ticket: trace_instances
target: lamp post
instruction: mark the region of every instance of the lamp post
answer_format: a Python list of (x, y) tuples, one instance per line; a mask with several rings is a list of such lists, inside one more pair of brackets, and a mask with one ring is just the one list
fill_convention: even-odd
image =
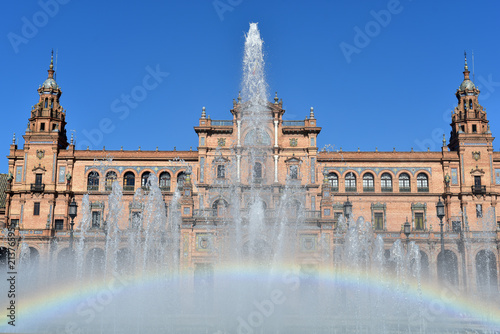
[(347, 200), (348, 201), (344, 202), (343, 208), (344, 206), (344, 215), (346, 219), (347, 227), (349, 227), (349, 219), (352, 213), (352, 203), (350, 202), (348, 197), (347, 196)]
[(74, 197), (72, 201), (69, 205), (69, 215), (71, 219), (70, 228), (70, 249), (72, 253), (73, 251), (73, 239), (74, 223), (74, 219), (77, 215), (77, 210), (78, 206), (74, 199)]
[(406, 222), (404, 224), (404, 233), (406, 237), (406, 248), (408, 252), (409, 237), (411, 233), (411, 226), (406, 216)]
[(439, 199), (439, 200), (437, 204), (436, 203), (436, 208), (437, 216), (440, 220), (440, 233), (441, 239), (440, 237), (441, 245), (441, 250), (443, 258), (444, 261), (444, 249), (445, 251), (444, 244), (443, 224), (443, 217), (445, 216), (444, 205), (440, 198)]

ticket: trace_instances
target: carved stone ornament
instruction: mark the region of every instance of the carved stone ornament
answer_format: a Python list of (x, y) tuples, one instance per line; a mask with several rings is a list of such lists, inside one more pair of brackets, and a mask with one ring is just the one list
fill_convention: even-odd
[(226, 138), (218, 138), (218, 146), (222, 147), (226, 145)]
[(36, 153), (36, 155), (38, 159), (42, 159), (44, 157), (45, 151), (43, 150), (37, 150)]
[(290, 138), (290, 146), (293, 147), (297, 147), (298, 143), (298, 142), (297, 138)]
[(477, 162), (480, 158), (480, 153), (479, 151), (475, 151), (473, 153), (472, 151), (472, 156)]

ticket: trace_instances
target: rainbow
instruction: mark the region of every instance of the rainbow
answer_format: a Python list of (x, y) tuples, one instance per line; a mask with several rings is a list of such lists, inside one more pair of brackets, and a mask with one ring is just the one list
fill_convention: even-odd
[[(331, 268), (322, 268), (316, 274), (318, 285), (325, 289), (336, 288), (353, 289), (357, 291), (367, 290), (394, 300), (403, 300), (416, 305), (421, 305), (431, 318), (463, 319), (489, 330), (500, 331), (500, 308), (498, 304), (489, 303), (471, 296), (458, 294), (453, 289), (431, 284), (419, 284), (413, 281), (404, 283), (404, 288), (395, 288), (402, 286), (402, 282), (394, 277), (362, 273), (352, 268), (343, 267), (335, 270)], [(33, 292), (26, 296), (17, 294), (16, 305), (16, 328), (8, 325), (9, 317), (2, 317), (0, 323), (0, 333), (20, 331), (32, 331), (55, 322), (60, 323), (62, 319), (71, 319), (80, 306), (100, 295), (104, 297), (125, 295), (130, 290), (155, 291), (160, 286), (170, 285), (176, 287), (186, 282), (186, 286), (193, 286), (189, 281), (192, 274), (181, 273), (174, 275), (164, 272), (148, 272), (122, 278), (118, 275), (112, 275), (108, 280), (89, 280), (83, 285), (69, 283), (38, 292)], [(268, 271), (256, 267), (231, 265), (218, 268), (214, 274), (216, 282), (239, 282), (243, 284), (250, 282), (263, 285), (267, 282), (281, 282), (283, 286), (293, 289), (297, 287), (298, 271), (295, 266), (282, 266), (274, 270), (270, 280)], [(7, 305), (3, 297), (1, 309), (6, 310)]]

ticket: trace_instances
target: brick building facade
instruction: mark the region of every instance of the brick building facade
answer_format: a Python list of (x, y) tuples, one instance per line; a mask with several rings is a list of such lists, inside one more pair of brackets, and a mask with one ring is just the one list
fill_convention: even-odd
[[(107, 198), (116, 179), (123, 187), (123, 208), (126, 217), (119, 224), (121, 229), (139, 228), (141, 208), (134, 205), (134, 194), (140, 187), (147, 193), (149, 175), (155, 175), (167, 207), (173, 199), (176, 189), (181, 189), (177, 209), (181, 219), (179, 231), (180, 267), (195, 271), (197, 267), (211, 265), (216, 261), (213, 249), (224, 243), (225, 230), (231, 229), (231, 207), (237, 202), (243, 220), (253, 202), (249, 192), (257, 190), (266, 219), (276, 219), (284, 192), (293, 189), (287, 217), (288, 221), (300, 221), (302, 227), (294, 236), (296, 262), (314, 266), (322, 263), (313, 254), (333, 250), (340, 240), (338, 223), (348, 201), (352, 203), (354, 216), (362, 216), (371, 223), (375, 234), (383, 236), (387, 251), (396, 239), (406, 239), (402, 226), (407, 220), (411, 227), (410, 239), (420, 246), (424, 274), (434, 277), (440, 275), (437, 264), (441, 248), (440, 222), (436, 214), (436, 203), (441, 200), (445, 207), (443, 240), (446, 251), (444, 257), (451, 265), (452, 275), (447, 278), (464, 289), (476, 289), (476, 284), (488, 281), (498, 288), (499, 229), (496, 208), (500, 185), (500, 153), (493, 150), (493, 139), (485, 111), (478, 101), (479, 91), (469, 77), (469, 71), (465, 62), (464, 79), (456, 93), (458, 102), (451, 116), (451, 138), (438, 152), (330, 152), (317, 150), (317, 138), (321, 130), (312, 108), (303, 121), (286, 121), (282, 102), (277, 96), (268, 104), (266, 119), (258, 129), (245, 127), (241, 97), (234, 100), (230, 120), (212, 120), (203, 109), (198, 125), (194, 127), (199, 139), (197, 151), (172, 151), (76, 150), (72, 139), (68, 141), (66, 133), (65, 111), (59, 103), (61, 91), (54, 78), (52, 61), (47, 78), (38, 91), (40, 99), (30, 112), (23, 147), (11, 144), (8, 158), (9, 170), (6, 194), (4, 223), (15, 227), (29, 247), (33, 257), (43, 265), (50, 265), (67, 246), (71, 228), (68, 213), (69, 203), (74, 199), (81, 209), (84, 194), (89, 194), (92, 225), (91, 232), (98, 242), (104, 243), (108, 205)], [(484, 275), (484, 263), (494, 267)], [(0, 248), (2, 258), (5, 262), (5, 248)], [(77, 215), (74, 234), (79, 232)], [(263, 238), (271, 250), (272, 242)], [(7, 247), (3, 238), (0, 247)]]

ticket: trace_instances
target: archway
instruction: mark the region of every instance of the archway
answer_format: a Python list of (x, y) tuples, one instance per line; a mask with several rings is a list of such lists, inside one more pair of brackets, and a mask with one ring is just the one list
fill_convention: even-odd
[(438, 256), (438, 277), (441, 282), (445, 282), (449, 283), (453, 285), (458, 285), (458, 262), (456, 254), (450, 250), (445, 250), (443, 256), (443, 252), (440, 252)]
[(475, 261), (476, 269), (476, 280), (478, 291), (491, 293), (492, 292), (498, 292), (497, 262), (495, 254), (489, 250), (482, 250), (477, 253)]
[(85, 270), (86, 274), (93, 276), (99, 276), (104, 273), (105, 263), (105, 257), (104, 250), (97, 248), (93, 248), (87, 253), (86, 257), (86, 261)]

